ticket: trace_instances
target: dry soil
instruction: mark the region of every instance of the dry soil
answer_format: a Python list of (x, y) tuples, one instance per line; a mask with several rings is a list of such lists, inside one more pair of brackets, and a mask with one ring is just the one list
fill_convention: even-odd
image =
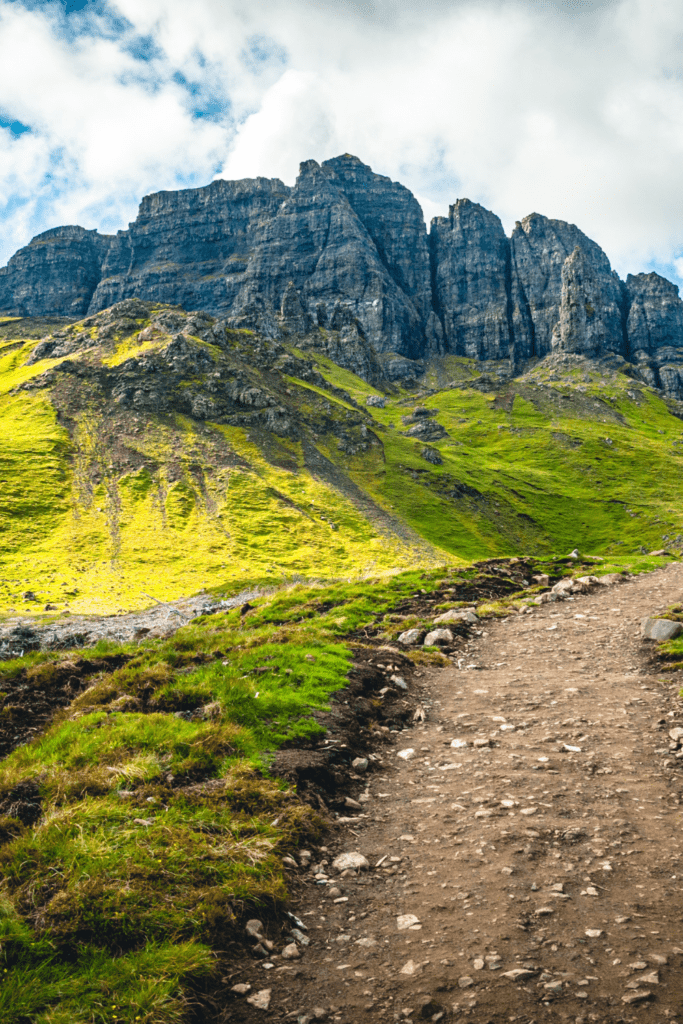
[[(657, 666), (652, 644), (640, 638), (640, 620), (683, 598), (683, 564), (673, 563), (654, 573), (483, 626), (458, 668), (426, 669), (416, 682), (426, 719), (398, 735), (380, 767), (367, 774), (362, 814), (341, 825), (328, 850), (314, 851), (313, 870), (293, 872), (300, 896), (293, 909), (307, 926), (311, 942), (298, 961), (284, 961), (280, 955), (238, 964), (226, 981), (223, 1020), (244, 1021), (278, 1019), (306, 1022), (317, 1017), (352, 1024), (361, 1021), (465, 1020), (474, 1022), (619, 1021), (683, 1022), (683, 852), (681, 848), (683, 761), (670, 751), (669, 730), (683, 724), (680, 679)], [(332, 869), (333, 858), (343, 851), (360, 851), (371, 867), (355, 876), (339, 878)], [(269, 989), (267, 1011), (246, 1002)], [(230, 992), (239, 983), (252, 985), (247, 997)], [(277, 951), (284, 937), (272, 934)]]

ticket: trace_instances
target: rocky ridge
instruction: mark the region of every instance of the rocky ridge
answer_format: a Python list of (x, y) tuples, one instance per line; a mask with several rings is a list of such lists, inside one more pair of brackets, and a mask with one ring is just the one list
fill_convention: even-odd
[(162, 192), (144, 198), (135, 222), (112, 237), (70, 225), (39, 234), (0, 270), (0, 308), (13, 315), (83, 316), (135, 297), (257, 324), (262, 334), (281, 312), (335, 361), (370, 379), (417, 377), (424, 359), (449, 353), (483, 361), (506, 360), (514, 368), (555, 351), (629, 360), (643, 380), (674, 397), (683, 398), (683, 306), (676, 286), (656, 273), (631, 275), (622, 283), (601, 248), (575, 226), (534, 213), (518, 222), (509, 240), (497, 216), (465, 198), (455, 202), (447, 217), (435, 217), (428, 233), (419, 204), (410, 191), (347, 154), (325, 162), (305, 161), (293, 189), (276, 179), (218, 180), (203, 188)]

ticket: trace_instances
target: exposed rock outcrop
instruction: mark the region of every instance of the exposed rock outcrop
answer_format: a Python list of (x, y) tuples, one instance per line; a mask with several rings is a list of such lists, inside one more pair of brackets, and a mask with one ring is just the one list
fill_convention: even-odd
[(42, 311), (55, 316), (79, 317), (87, 313), (95, 290), (102, 275), (102, 264), (114, 236), (101, 235), (95, 230), (89, 231), (77, 226), (64, 226), (47, 231), (33, 238), (30, 244), (16, 253), (5, 268), (0, 269), (0, 308), (21, 316), (42, 315)]
[[(682, 394), (683, 308), (676, 286), (656, 274), (640, 274), (621, 283), (601, 248), (574, 225), (533, 214), (518, 222), (509, 240), (497, 215), (466, 199), (457, 200), (446, 217), (435, 218), (428, 235), (419, 204), (410, 191), (347, 154), (325, 162), (305, 161), (293, 189), (276, 179), (216, 181), (204, 188), (159, 193), (143, 198), (136, 221), (113, 237), (75, 227), (58, 228), (36, 237), (0, 271), (0, 309), (21, 315), (81, 316), (133, 298), (209, 312), (230, 328), (248, 328), (273, 341), (293, 336), (370, 381), (417, 379), (430, 355), (452, 353), (482, 361), (510, 361), (512, 369), (555, 351), (601, 357), (619, 356), (634, 362), (640, 377), (678, 397)], [(57, 339), (50, 354), (68, 354), (68, 346), (88, 346), (85, 334)]]
[(553, 328), (552, 349), (561, 351), (598, 357), (609, 353), (624, 354), (625, 342), (622, 319), (622, 295), (620, 287), (611, 274), (607, 274), (603, 261), (595, 258), (595, 254), (577, 245), (562, 266), (562, 285), (559, 323)]
[(463, 198), (449, 208), (449, 218), (434, 218), (430, 238), (434, 270), (435, 304), (442, 322), (448, 351), (480, 360), (509, 358), (514, 338), (511, 319), (510, 267), (510, 246), (499, 218), (476, 203)]

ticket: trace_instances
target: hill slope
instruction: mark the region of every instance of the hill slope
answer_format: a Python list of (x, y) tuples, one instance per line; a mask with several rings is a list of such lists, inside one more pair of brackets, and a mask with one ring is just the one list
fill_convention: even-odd
[[(575, 355), (553, 354), (513, 379), (507, 363), (488, 364), (488, 377), (474, 361), (450, 355), (433, 359), (419, 385), (374, 387), (328, 358), (339, 348), (340, 332), (280, 323), (277, 339), (251, 329), (234, 329), (206, 315), (129, 299), (93, 317), (74, 322), (8, 318), (0, 324), (0, 531), (0, 612), (111, 612), (178, 597), (205, 588), (236, 591), (245, 585), (383, 572), (525, 551), (543, 555), (578, 547), (615, 554), (683, 542), (679, 486), (683, 437), (680, 404), (630, 376), (631, 367), (621, 359), (597, 362)], [(358, 337), (357, 360), (374, 358)]]

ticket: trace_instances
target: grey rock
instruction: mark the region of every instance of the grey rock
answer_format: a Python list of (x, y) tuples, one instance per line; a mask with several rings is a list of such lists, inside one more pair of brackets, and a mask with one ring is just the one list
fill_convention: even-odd
[(424, 640), (424, 646), (443, 645), (451, 643), (454, 639), (453, 634), (448, 628), (438, 628), (427, 633)]
[(436, 617), (433, 621), (435, 625), (463, 621), (471, 624), (475, 624), (479, 622), (477, 615), (469, 609), (451, 609)]
[(245, 926), (245, 932), (248, 938), (260, 941), (263, 937), (263, 923), (257, 919), (250, 919)]
[(592, 356), (604, 355), (611, 352), (625, 354), (625, 342), (622, 324), (622, 308), (623, 302), (620, 284), (612, 273), (606, 257), (593, 243), (590, 249), (577, 245), (562, 266), (562, 284), (559, 322), (553, 330), (552, 347), (561, 351)]
[(641, 633), (644, 638), (659, 641), (665, 641), (673, 639), (678, 636), (683, 632), (683, 624), (664, 619), (650, 618), (644, 618), (641, 623)]
[(622, 1002), (628, 1005), (646, 1001), (652, 997), (652, 993), (647, 990), (636, 990), (634, 991), (625, 993), (621, 998)]
[(418, 628), (413, 628), (401, 633), (398, 638), (398, 642), (405, 645), (414, 645), (420, 643), (425, 634), (425, 630)]
[[(621, 351), (624, 346), (620, 322), (618, 335), (613, 335), (612, 301), (619, 292), (619, 284), (613, 276), (609, 260), (600, 247), (575, 226), (562, 221), (552, 220), (535, 213), (517, 223), (511, 238), (513, 272), (524, 295), (533, 330), (532, 354), (542, 357), (561, 345), (561, 337), (554, 332), (560, 321), (563, 287), (567, 293), (566, 305), (567, 311), (576, 294), (576, 280), (579, 267), (577, 261), (571, 261), (562, 280), (565, 263), (578, 247), (582, 253), (580, 265), (588, 271), (586, 279), (594, 291), (603, 291), (608, 300), (609, 312), (605, 327), (605, 337), (609, 340), (610, 351)], [(592, 304), (598, 318), (602, 317), (601, 308)]]
[(499, 217), (467, 199), (461, 199), (449, 208), (449, 218), (437, 217), (432, 222), (430, 237), (435, 286), (435, 305), (442, 321), (448, 351), (479, 360), (509, 358), (513, 341), (512, 326), (509, 308), (510, 246)]
[(254, 1007), (265, 1011), (269, 1009), (272, 991), (271, 989), (258, 990), (259, 991), (248, 997), (246, 1001)]
[(434, 465), (440, 465), (444, 462), (437, 449), (426, 447), (420, 452), (420, 457)]
[(339, 855), (333, 862), (333, 869), (340, 873), (348, 869), (355, 870), (369, 870), (369, 863), (365, 857), (357, 852), (349, 852)]
[(10, 260), (6, 268), (0, 269), (0, 309), (12, 310), (17, 315), (31, 316), (49, 312), (54, 315), (76, 317), (85, 315), (102, 273), (102, 264), (113, 238), (74, 225), (49, 230), (33, 238), (29, 245), (17, 252)]
[(432, 441), (439, 440), (447, 436), (447, 432), (443, 426), (434, 420), (423, 419), (405, 431), (405, 436), (423, 441)]
[(369, 763), (369, 759), (361, 757), (356, 757), (351, 764), (352, 768), (357, 772), (363, 773), (368, 770)]
[(284, 947), (281, 953), (282, 959), (289, 960), (300, 959), (302, 954), (296, 942), (292, 942)]
[[(435, 217), (428, 234), (420, 206), (410, 191), (347, 154), (322, 163), (304, 161), (294, 188), (274, 179), (217, 180), (202, 188), (160, 192), (145, 197), (129, 229), (107, 236), (75, 226), (56, 228), (37, 236), (0, 270), (0, 309), (23, 316), (46, 314), (79, 317), (124, 301), (147, 300), (220, 315), (214, 341), (225, 344), (225, 330), (254, 330), (271, 342), (296, 338), (298, 345), (315, 349), (374, 383), (411, 383), (421, 377), (430, 356), (451, 352), (481, 360), (509, 360), (512, 370), (530, 357), (557, 354), (631, 360), (640, 379), (676, 398), (683, 398), (683, 305), (676, 286), (656, 273), (631, 275), (622, 284), (604, 252), (576, 226), (534, 214), (518, 222), (509, 240), (497, 215), (463, 197), (451, 206), (448, 217)], [(33, 360), (88, 346), (88, 331), (78, 338), (47, 339), (36, 348)], [(444, 436), (437, 424), (413, 423), (408, 435), (427, 441)], [(140, 408), (152, 406), (143, 396), (129, 403)], [(210, 403), (196, 413), (213, 419)], [(382, 405), (382, 396), (370, 396), (368, 404)], [(277, 421), (277, 411), (269, 410), (263, 416)]]
[(366, 398), (366, 405), (372, 407), (384, 408), (386, 404), (386, 399), (382, 396), (375, 395), (371, 395)]
[(679, 296), (678, 287), (653, 271), (647, 274), (627, 275), (625, 286), (629, 301), (627, 330), (630, 358), (634, 360), (645, 359), (657, 354), (661, 349), (680, 347), (680, 340), (683, 333), (683, 303)]
[(231, 987), (231, 991), (238, 995), (246, 995), (250, 991), (252, 986), (248, 983), (239, 983)]

